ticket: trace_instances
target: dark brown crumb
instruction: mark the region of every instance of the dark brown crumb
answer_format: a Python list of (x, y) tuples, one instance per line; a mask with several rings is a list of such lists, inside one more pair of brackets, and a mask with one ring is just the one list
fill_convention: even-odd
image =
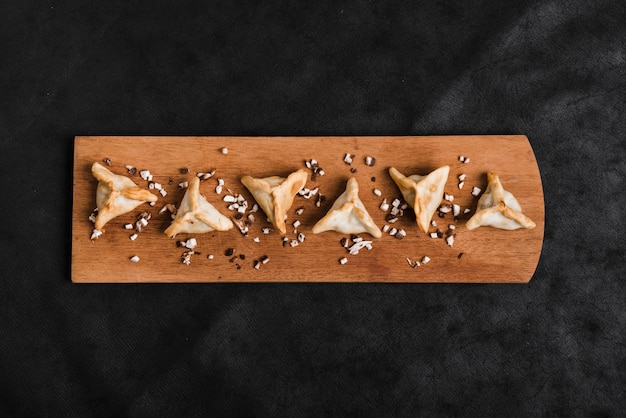
[(398, 217), (389, 213), (386, 217), (386, 221), (389, 223), (396, 223), (394, 222), (398, 221)]
[(458, 254), (457, 258), (460, 259), (461, 259), (464, 254), (463, 252), (462, 252)]
[(242, 266), (240, 264), (236, 264), (236, 266), (237, 270), (241, 269)]
[(245, 260), (246, 257), (245, 254), (239, 254), (239, 258), (242, 260)]
[(103, 161), (107, 166), (111, 166), (112, 164), (112, 162), (110, 158), (104, 158)]
[(143, 218), (147, 220), (145, 221), (149, 221), (152, 217), (152, 215), (150, 211), (145, 211), (136, 216), (138, 221), (139, 220)]
[(130, 167), (132, 168), (128, 169), (128, 173), (131, 175), (136, 175), (137, 173), (137, 169), (134, 167)]
[(234, 248), (228, 248), (225, 252), (225, 256), (229, 256), (228, 257), (232, 256), (234, 252)]
[(353, 167), (353, 168), (350, 169), (350, 172), (354, 174), (355, 173), (357, 172), (357, 169)]
[(189, 169), (185, 167), (186, 168), (181, 168), (180, 171), (181, 174), (187, 174), (189, 171)]
[(243, 218), (243, 214), (239, 213), (237, 213), (234, 215), (235, 219), (240, 220)]
[(445, 213), (441, 212), (438, 212), (438, 216), (439, 218), (443, 218), (445, 217)]
[(238, 259), (238, 257), (236, 256), (234, 256), (230, 258), (229, 261), (229, 262), (233, 263), (234, 261)]
[(372, 182), (376, 182), (376, 177), (374, 176), (372, 176), (371, 179)]
[(437, 228), (436, 233), (438, 237), (438, 238), (442, 238), (443, 237), (443, 233), (439, 228), (438, 230)]
[(170, 186), (173, 182), (173, 180), (170, 176), (168, 179), (168, 183)]

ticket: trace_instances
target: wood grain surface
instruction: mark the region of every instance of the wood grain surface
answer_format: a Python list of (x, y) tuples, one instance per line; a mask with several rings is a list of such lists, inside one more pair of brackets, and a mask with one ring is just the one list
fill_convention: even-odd
[[(544, 200), (539, 170), (530, 144), (524, 135), (506, 136), (346, 137), (76, 137), (74, 147), (71, 281), (88, 283), (105, 282), (426, 282), (525, 283), (533, 276), (540, 256), (544, 231)], [(264, 236), (262, 228), (270, 225), (260, 210), (246, 237), (236, 230), (193, 235), (199, 244), (189, 266), (180, 261), (185, 249), (177, 247), (176, 242), (192, 236), (183, 234), (169, 240), (163, 233), (171, 221), (168, 213), (159, 215), (158, 211), (167, 203), (179, 204), (184, 192), (177, 185), (200, 172), (217, 169), (214, 177), (201, 183), (200, 191), (223, 215), (234, 216), (221, 196), (214, 193), (218, 178), (224, 179), (226, 188), (244, 195), (251, 205), (255, 202), (239, 180), (244, 175), (259, 177), (278, 175), (285, 177), (314, 157), (327, 174), (314, 181), (309, 177), (307, 188), (317, 187), (326, 200), (319, 209), (311, 199), (297, 196), (289, 213), (287, 238), (295, 240), (292, 224), (297, 219), (303, 224), (298, 229), (306, 238), (298, 247), (283, 246), (283, 239), (276, 231)], [(401, 194), (387, 173), (389, 167), (397, 167), (404, 175), (425, 174), (442, 165), (452, 167), (445, 189), (463, 209), (469, 207), (471, 212), (454, 220), (450, 213), (445, 218), (433, 217), (439, 229), (446, 231), (449, 224), (456, 224), (456, 238), (452, 249), (441, 239), (433, 239), (418, 230), (413, 211), (409, 209), (392, 227), (406, 230), (407, 236), (401, 240), (387, 234), (373, 241), (373, 250), (362, 249), (357, 255), (349, 255), (339, 242), (346, 234), (331, 232), (314, 235), (310, 230), (343, 191), (348, 178), (355, 177), (359, 182), (361, 199), (379, 228), (386, 224), (385, 213), (379, 207), (383, 197), (390, 202)], [(131, 177), (139, 186), (147, 188), (149, 182), (128, 174), (125, 165), (151, 170), (155, 180), (163, 185), (168, 194), (151, 207), (146, 204), (109, 222), (100, 238), (90, 241), (93, 224), (87, 219), (95, 207), (96, 181), (90, 173), (91, 164), (111, 159), (110, 171)], [(463, 225), (474, 212), (478, 198), (471, 195), (473, 185), (485, 190), (487, 170), (499, 174), (504, 187), (516, 196), (525, 214), (537, 223), (533, 230), (504, 231), (486, 227), (469, 232)], [(134, 242), (122, 225), (134, 221), (138, 213), (150, 210), (153, 216), (148, 226)], [(432, 261), (412, 269), (405, 259), (420, 260), (427, 255)], [(254, 261), (266, 254), (270, 261), (255, 270)], [(458, 189), (458, 174), (467, 174), (463, 190)], [(354, 154), (353, 164), (347, 165), (343, 160), (345, 153)], [(367, 166), (364, 161), (366, 156), (376, 157), (375, 166)], [(471, 158), (467, 165), (458, 161), (460, 155)], [(228, 248), (234, 248), (234, 256), (224, 255)], [(337, 261), (343, 256), (349, 260), (344, 266)], [(305, 208), (301, 217), (294, 213), (299, 207)], [(134, 255), (141, 257), (138, 263), (128, 261)], [(374, 187), (382, 191), (382, 198), (373, 193)], [(189, 168), (189, 174), (181, 174), (181, 168)], [(228, 147), (227, 155), (219, 150)]]

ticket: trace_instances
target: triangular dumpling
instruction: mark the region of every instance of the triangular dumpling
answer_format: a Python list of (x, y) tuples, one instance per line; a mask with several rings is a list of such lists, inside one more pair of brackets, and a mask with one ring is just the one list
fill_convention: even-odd
[(176, 213), (176, 217), (165, 231), (165, 233), (168, 237), (172, 237), (180, 233), (206, 233), (214, 230), (221, 231), (225, 231), (230, 229), (234, 226), (231, 220), (227, 217), (223, 215), (200, 194), (199, 189), (200, 179), (194, 176), (189, 182), (189, 186)]
[(98, 212), (95, 221), (95, 230), (102, 230), (105, 224), (112, 219), (118, 216), (129, 212), (141, 204), (147, 202), (156, 202), (158, 197), (147, 190), (139, 187), (130, 179), (124, 176), (115, 174), (99, 163), (95, 162), (92, 166), (91, 170), (94, 177), (99, 181), (96, 193), (96, 201)]
[(286, 213), (293, 203), (295, 195), (305, 186), (308, 175), (304, 168), (292, 173), (286, 178), (275, 176), (264, 178), (255, 178), (248, 176), (242, 177), (241, 182), (249, 190), (272, 224), (284, 235), (286, 231), (285, 219), (284, 218)]
[(448, 165), (438, 168), (425, 176), (413, 175), (406, 177), (393, 167), (389, 168), (389, 173), (393, 180), (399, 188), (406, 202), (413, 207), (416, 217), (416, 221), (419, 227), (423, 232), (427, 233), (432, 217), (439, 206), (443, 197), (444, 189), (450, 169)]
[(360, 199), (358, 195), (359, 188), (356, 179), (350, 178), (347, 183), (346, 189), (335, 201), (326, 215), (316, 223), (312, 229), (313, 234), (331, 230), (346, 234), (356, 234), (366, 232), (379, 239), (382, 235), (380, 230), (374, 222)]
[(478, 202), (476, 213), (467, 221), (466, 226), (467, 230), (472, 230), (481, 226), (489, 226), (500, 229), (511, 230), (522, 228), (532, 229), (537, 225), (529, 218), (522, 213), (520, 204), (512, 194), (504, 189), (500, 181), (499, 176), (493, 173), (488, 173), (488, 186)]

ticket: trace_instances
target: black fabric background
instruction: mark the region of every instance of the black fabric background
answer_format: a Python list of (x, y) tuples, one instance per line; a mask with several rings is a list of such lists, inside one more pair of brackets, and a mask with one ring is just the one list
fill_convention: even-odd
[[(421, 415), (516, 416), (617, 416), (626, 409), (626, 347), (624, 209), (625, 205), (626, 7), (623, 1), (597, 1), (266, 2), (98, 2), (25, 0), (0, 2), (0, 180), (3, 203), (0, 207), (0, 415), (5, 416), (417, 416)], [(72, 142), (74, 135), (424, 135), (428, 134), (528, 134), (541, 170), (546, 206), (545, 242), (537, 272), (529, 285), (299, 284), (74, 285), (69, 281)]]

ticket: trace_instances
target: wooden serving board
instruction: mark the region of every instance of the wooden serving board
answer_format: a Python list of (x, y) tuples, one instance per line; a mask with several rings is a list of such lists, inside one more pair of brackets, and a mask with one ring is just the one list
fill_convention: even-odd
[[(525, 283), (531, 279), (539, 260), (544, 232), (544, 202), (540, 173), (531, 147), (525, 135), (509, 136), (337, 137), (76, 137), (74, 147), (72, 257), (72, 282), (426, 282)], [(257, 213), (246, 237), (237, 230), (192, 235), (199, 242), (188, 266), (180, 261), (185, 249), (177, 247), (176, 242), (192, 237), (184, 233), (171, 240), (162, 233), (171, 222), (169, 213), (158, 215), (159, 210), (167, 203), (179, 204), (184, 194), (177, 185), (200, 172), (216, 169), (216, 175), (200, 184), (201, 193), (224, 215), (234, 216), (222, 198), (228, 191), (243, 194), (252, 207), (255, 200), (239, 181), (244, 174), (255, 177), (284, 176), (304, 166), (304, 160), (316, 159), (326, 174), (313, 182), (309, 176), (306, 188), (318, 187), (327, 200), (318, 209), (314, 198), (297, 197), (288, 213), (288, 239), (296, 239), (291, 223), (297, 220), (302, 224), (297, 229), (306, 239), (296, 247), (285, 246), (277, 230), (265, 236), (261, 229), (269, 225), (262, 211)], [(401, 195), (386, 171), (393, 166), (406, 175), (425, 174), (442, 165), (452, 167), (445, 189), (463, 209), (470, 208), (471, 212), (453, 219), (452, 214), (433, 218), (444, 233), (450, 224), (455, 224), (456, 239), (452, 248), (442, 239), (433, 239), (418, 230), (413, 211), (409, 209), (392, 227), (406, 230), (407, 236), (401, 240), (387, 234), (373, 241), (373, 248), (350, 256), (339, 242), (345, 235), (331, 231), (314, 236), (310, 229), (327, 211), (344, 189), (348, 178), (355, 177), (360, 185), (360, 197), (378, 226), (384, 227), (386, 214), (379, 207), (383, 197), (390, 202)], [(100, 238), (90, 241), (93, 224), (87, 219), (95, 207), (96, 181), (90, 173), (91, 164), (111, 160), (110, 171), (131, 177), (139, 186), (148, 188), (148, 182), (127, 173), (126, 165), (149, 170), (168, 193), (152, 207), (146, 204), (109, 222)], [(504, 187), (515, 195), (526, 214), (538, 225), (532, 230), (505, 231), (484, 227), (471, 231), (464, 229), (465, 222), (474, 212), (478, 198), (471, 195), (473, 185), (485, 190), (487, 170), (499, 174)], [(137, 214), (149, 210), (153, 215), (148, 226), (134, 242), (129, 239), (131, 233), (122, 226), (135, 221)], [(416, 268), (410, 267), (405, 258), (418, 261), (427, 255), (431, 261)], [(220, 197), (215, 192), (218, 177), (225, 180), (225, 190)], [(270, 261), (255, 270), (254, 261), (266, 254)], [(458, 174), (467, 174), (464, 189), (458, 190)], [(376, 158), (375, 166), (367, 166), (364, 161), (367, 155)], [(343, 161), (346, 152), (355, 156), (350, 166)], [(470, 157), (470, 163), (460, 163), (459, 156)], [(141, 258), (137, 264), (128, 260), (136, 255)], [(373, 193), (374, 187), (382, 191), (382, 198)], [(228, 248), (234, 248), (233, 256), (224, 255)], [(343, 256), (349, 260), (344, 266), (338, 262)], [(301, 216), (294, 214), (299, 207), (305, 208)], [(189, 168), (189, 174), (181, 174), (181, 168)], [(360, 234), (365, 239), (372, 239), (368, 234)]]

